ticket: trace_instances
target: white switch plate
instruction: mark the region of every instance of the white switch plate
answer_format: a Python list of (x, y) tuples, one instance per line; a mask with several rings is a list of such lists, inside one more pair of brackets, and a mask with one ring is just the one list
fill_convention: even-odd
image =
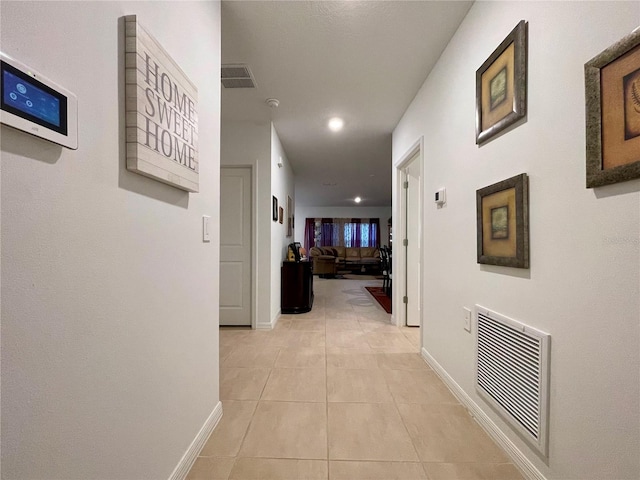
[(469, 308), (463, 307), (464, 315), (464, 328), (467, 332), (471, 332), (471, 312)]
[(209, 242), (211, 241), (210, 234), (210, 217), (208, 216), (204, 216), (202, 217), (203, 221), (203, 226), (202, 224), (203, 230), (203, 242)]

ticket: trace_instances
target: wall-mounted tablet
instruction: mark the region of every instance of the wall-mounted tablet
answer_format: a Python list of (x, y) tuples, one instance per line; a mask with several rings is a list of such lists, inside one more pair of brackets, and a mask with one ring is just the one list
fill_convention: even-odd
[(18, 61), (0, 52), (0, 93), (1, 123), (72, 149), (77, 149), (77, 100), (75, 95)]

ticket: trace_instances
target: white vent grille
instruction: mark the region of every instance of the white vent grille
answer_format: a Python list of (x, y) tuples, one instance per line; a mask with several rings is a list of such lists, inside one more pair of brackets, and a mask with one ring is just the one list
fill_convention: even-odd
[(484, 308), (476, 304), (477, 329), (476, 390), (490, 404), (535, 448), (547, 457), (548, 394), (550, 335), (544, 333)]
[(255, 81), (251, 72), (248, 66), (243, 64), (224, 64), (221, 68), (221, 79), (222, 83), (225, 88), (255, 88)]

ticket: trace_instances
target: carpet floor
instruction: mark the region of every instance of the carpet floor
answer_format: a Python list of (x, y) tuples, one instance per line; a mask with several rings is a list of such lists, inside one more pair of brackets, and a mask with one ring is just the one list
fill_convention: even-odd
[(365, 288), (374, 298), (382, 307), (388, 314), (392, 313), (391, 298), (387, 295), (382, 287), (371, 287), (367, 286)]

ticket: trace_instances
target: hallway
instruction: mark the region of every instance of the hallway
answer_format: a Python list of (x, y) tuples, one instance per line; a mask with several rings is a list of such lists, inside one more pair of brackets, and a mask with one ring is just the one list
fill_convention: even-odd
[(254, 331), (246, 329), (220, 329), (220, 389), (224, 415), (191, 470), (188, 480), (270, 479), (397, 480), (426, 479), (436, 480), (471, 479), (513, 480), (522, 478), (516, 469), (475, 422), (418, 354), (420, 346), (419, 328), (398, 328), (389, 324), (389, 317), (363, 288), (367, 285), (379, 285), (381, 281), (333, 280), (314, 278), (315, 299), (312, 311), (305, 315), (282, 315), (274, 331)]

